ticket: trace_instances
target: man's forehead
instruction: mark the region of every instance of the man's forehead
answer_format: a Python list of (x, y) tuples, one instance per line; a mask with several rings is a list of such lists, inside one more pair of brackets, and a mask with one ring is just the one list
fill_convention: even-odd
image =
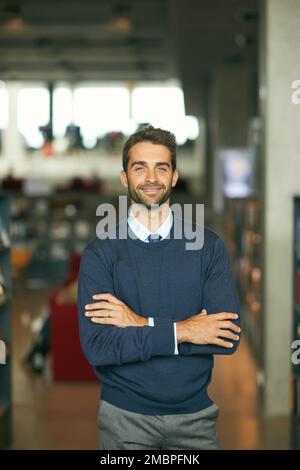
[(130, 156), (134, 159), (140, 159), (143, 155), (145, 156), (154, 158), (159, 155), (159, 157), (167, 161), (171, 155), (171, 151), (165, 146), (161, 144), (153, 144), (150, 142), (140, 142), (134, 145), (133, 145), (131, 149), (130, 150)]

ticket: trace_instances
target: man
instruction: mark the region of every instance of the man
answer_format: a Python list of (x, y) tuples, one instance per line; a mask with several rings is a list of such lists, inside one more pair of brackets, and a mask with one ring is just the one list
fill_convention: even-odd
[(178, 179), (176, 167), (176, 144), (174, 135), (167, 131), (149, 126), (132, 135), (124, 145), (121, 182), (128, 190), (132, 205), (125, 224), (129, 237), (120, 237), (121, 228), (119, 223), (116, 239), (93, 239), (82, 254), (78, 293), (80, 338), (85, 355), (94, 368), (102, 383), (99, 418), (101, 448), (121, 450), (156, 449), (169, 450), (218, 449), (218, 439), (215, 428), (219, 409), (206, 394), (212, 372), (214, 354), (232, 354), (238, 346), (240, 333), (239, 302), (231, 272), (229, 256), (222, 240), (212, 230), (204, 229), (204, 246), (197, 250), (187, 250), (185, 235), (180, 239), (174, 236), (174, 224), (179, 222), (170, 209), (170, 194)]

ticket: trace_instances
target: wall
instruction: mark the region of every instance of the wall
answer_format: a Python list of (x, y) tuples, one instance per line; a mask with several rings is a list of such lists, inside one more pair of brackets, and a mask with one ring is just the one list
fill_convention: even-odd
[(292, 241), (293, 195), (300, 194), (300, 105), (292, 104), (291, 99), (292, 90), (291, 85), (293, 81), (300, 78), (299, 50), (300, 46), (300, 2), (296, 0), (266, 0), (262, 12), (261, 25), (262, 29), (260, 50), (261, 58), (260, 90), (261, 104), (264, 126), (264, 213), (265, 263), (264, 287), (265, 303), (265, 323), (266, 411), (268, 415), (288, 414), (289, 410), (289, 381), (291, 346), (292, 276), (292, 258), (293, 254)]

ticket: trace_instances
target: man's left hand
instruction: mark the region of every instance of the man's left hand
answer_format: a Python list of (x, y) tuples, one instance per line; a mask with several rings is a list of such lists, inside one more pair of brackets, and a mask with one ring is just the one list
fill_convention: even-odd
[(123, 302), (113, 295), (109, 293), (102, 294), (95, 294), (92, 299), (100, 301), (85, 306), (85, 315), (91, 319), (94, 323), (101, 324), (108, 324), (123, 328), (130, 326), (144, 326), (148, 325), (148, 319), (137, 314), (132, 310)]

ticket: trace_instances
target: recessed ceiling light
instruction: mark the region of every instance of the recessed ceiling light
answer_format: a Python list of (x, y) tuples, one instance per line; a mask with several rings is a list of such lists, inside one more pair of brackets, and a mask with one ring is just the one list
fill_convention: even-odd
[(132, 26), (131, 11), (131, 7), (129, 4), (125, 3), (118, 3), (113, 6), (113, 8), (112, 12), (113, 18), (112, 22), (114, 27), (119, 30), (122, 31), (127, 31), (131, 30)]
[(118, 17), (113, 20), (113, 26), (117, 29), (121, 31), (127, 31), (131, 30), (132, 26), (132, 21), (127, 17)]
[(26, 26), (26, 24), (25, 20), (21, 17), (14, 17), (4, 22), (4, 28), (12, 32), (19, 32), (23, 30)]

